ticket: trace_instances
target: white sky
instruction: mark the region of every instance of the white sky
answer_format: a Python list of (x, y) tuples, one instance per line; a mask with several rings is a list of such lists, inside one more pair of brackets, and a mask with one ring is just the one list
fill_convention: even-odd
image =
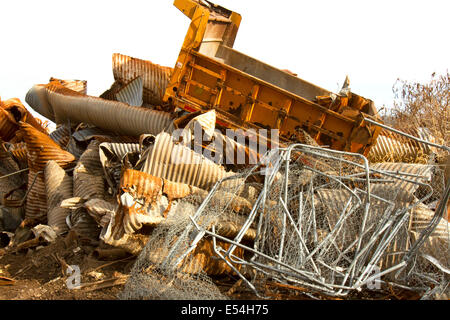
[[(212, 1), (243, 15), (234, 48), (243, 53), (281, 69), (289, 69), (305, 80), (334, 92), (338, 90), (348, 74), (352, 91), (375, 101), (377, 107), (393, 105), (392, 86), (398, 77), (409, 80), (429, 81), (432, 72), (445, 73), (450, 64), (449, 19), (450, 1), (425, 0), (416, 1), (390, 0), (365, 1), (331, 0), (298, 1), (292, 0), (218, 0)], [(51, 76), (66, 79), (88, 80), (88, 94), (98, 96), (113, 83), (111, 55), (115, 52), (173, 67), (175, 63), (190, 21), (174, 6), (172, 0), (111, 0), (107, 1), (89, 0), (66, 1), (46, 0), (33, 1), (17, 0), (0, 0), (0, 97), (4, 100), (17, 96), (25, 105), (25, 93), (36, 83), (47, 83)]]

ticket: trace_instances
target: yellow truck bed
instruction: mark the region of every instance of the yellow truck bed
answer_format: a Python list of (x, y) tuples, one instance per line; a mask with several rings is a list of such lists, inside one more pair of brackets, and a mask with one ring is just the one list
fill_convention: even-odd
[(320, 145), (327, 146), (337, 150), (356, 152), (367, 155), (371, 146), (375, 144), (380, 128), (365, 122), (364, 117), (381, 122), (376, 116), (376, 110), (372, 101), (350, 92), (343, 94), (335, 94), (290, 74), (241, 53), (232, 48), (241, 19), (240, 15), (206, 1), (175, 0), (174, 5), (192, 20), (163, 100), (189, 112), (215, 109), (217, 116), (217, 125), (222, 128), (241, 129), (278, 129), (281, 144), (299, 141), (298, 136), (302, 129), (311, 135)]

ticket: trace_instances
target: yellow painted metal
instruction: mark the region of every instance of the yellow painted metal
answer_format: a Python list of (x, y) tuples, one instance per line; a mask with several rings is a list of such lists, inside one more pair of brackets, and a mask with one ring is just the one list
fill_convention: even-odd
[[(251, 128), (279, 129), (281, 142), (295, 141), (299, 129), (305, 130), (321, 145), (326, 145), (334, 149), (357, 152), (367, 155), (371, 146), (374, 144), (381, 128), (364, 122), (364, 117), (379, 120), (375, 115), (376, 111), (371, 101), (352, 93), (347, 96), (339, 96), (287, 73), (244, 55), (231, 48), (241, 20), (241, 16), (224, 8), (208, 3), (208, 5), (191, 0), (175, 0), (174, 5), (190, 18), (191, 22), (163, 100), (189, 112), (216, 109), (217, 124), (224, 128), (242, 129)], [(215, 39), (203, 40), (204, 34), (217, 35)], [(217, 41), (211, 45), (208, 41)]]

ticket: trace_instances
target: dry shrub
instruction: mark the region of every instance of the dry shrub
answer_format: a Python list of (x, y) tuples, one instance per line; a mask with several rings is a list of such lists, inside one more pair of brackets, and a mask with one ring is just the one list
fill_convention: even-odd
[(450, 110), (449, 106), (450, 96), (450, 75), (447, 69), (446, 74), (438, 75), (432, 73), (430, 82), (424, 84), (412, 81), (407, 81), (398, 79), (392, 88), (395, 95), (394, 107), (391, 111), (391, 117), (395, 127), (401, 128), (415, 128), (424, 127), (429, 129), (439, 144), (447, 144), (450, 139)]

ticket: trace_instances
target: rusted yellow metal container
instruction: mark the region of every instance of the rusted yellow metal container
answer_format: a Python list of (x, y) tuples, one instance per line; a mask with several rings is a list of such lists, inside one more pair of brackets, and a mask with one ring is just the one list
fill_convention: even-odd
[(334, 149), (361, 153), (367, 155), (371, 146), (375, 144), (380, 128), (365, 122), (364, 117), (382, 122), (376, 115), (376, 110), (372, 101), (350, 92), (335, 94), (299, 78), (290, 73), (273, 67), (241, 53), (232, 48), (241, 20), (241, 15), (206, 1), (175, 0), (173, 4), (192, 20), (164, 96), (163, 101), (190, 112), (215, 109), (217, 114), (217, 125), (223, 128), (242, 129), (278, 129), (279, 138), (281, 143), (300, 141), (299, 135), (302, 129), (309, 133), (320, 145), (330, 147)]

